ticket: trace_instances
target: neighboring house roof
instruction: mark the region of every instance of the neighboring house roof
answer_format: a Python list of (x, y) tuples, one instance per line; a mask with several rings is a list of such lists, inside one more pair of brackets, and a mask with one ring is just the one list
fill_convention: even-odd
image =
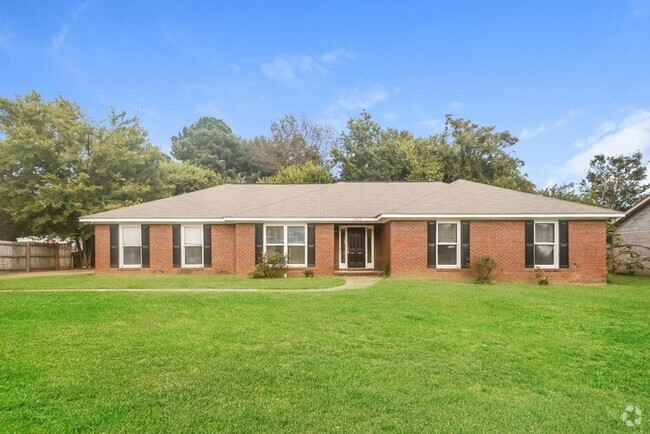
[(642, 210), (647, 206), (650, 205), (650, 195), (649, 195), (643, 199), (630, 208), (625, 212), (625, 215), (617, 220), (617, 224), (622, 224), (631, 217)]
[(94, 223), (128, 221), (171, 222), (176, 221), (236, 222), (285, 220), (346, 222), (353, 221), (384, 221), (392, 219), (439, 218), (460, 218), (465, 217), (491, 219), (500, 218), (588, 218), (601, 219), (622, 217), (622, 213), (602, 208), (461, 180), (449, 184), (438, 182), (341, 182), (330, 184), (228, 184), (190, 193), (82, 217), (81, 221)]

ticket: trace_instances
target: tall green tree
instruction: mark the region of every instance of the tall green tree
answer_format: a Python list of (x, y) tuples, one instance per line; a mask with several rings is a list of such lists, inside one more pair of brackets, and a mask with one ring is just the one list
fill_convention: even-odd
[(333, 159), (340, 170), (340, 178), (345, 180), (441, 180), (448, 182), (463, 179), (530, 192), (534, 191), (534, 185), (521, 171), (523, 161), (511, 155), (508, 151), (518, 140), (508, 132), (497, 132), (494, 127), (480, 126), (469, 120), (446, 117), (445, 127), (443, 133), (424, 138), (415, 137), (410, 132), (391, 129), (384, 129), (373, 119), (369, 113), (364, 111), (359, 118), (348, 120), (347, 130), (341, 135), (338, 146), (332, 151)]
[(579, 203), (583, 203), (593, 205), (593, 202), (587, 197), (586, 197), (577, 190), (577, 185), (574, 181), (569, 183), (557, 184), (538, 190), (538, 194), (545, 196)]
[(333, 128), (328, 124), (316, 122), (310, 119), (304, 113), (298, 117), (288, 114), (271, 123), (271, 133), (269, 137), (259, 136), (247, 142), (249, 165), (251, 174), (258, 174), (262, 176), (268, 176), (276, 173), (286, 166), (302, 165), (308, 162), (312, 162), (319, 166), (327, 166), (329, 153), (336, 140)]
[(191, 192), (223, 184), (232, 181), (228, 178), (224, 177), (210, 169), (185, 162), (167, 161), (161, 164), (161, 168), (166, 186), (165, 191), (165, 195), (177, 195)]
[(332, 183), (332, 176), (328, 167), (316, 164), (312, 161), (308, 161), (302, 164), (288, 166), (283, 168), (273, 176), (262, 178), (257, 182), (264, 183), (282, 183), (289, 184), (312, 183)]
[(22, 234), (19, 229), (12, 220), (5, 212), (0, 209), (0, 241), (13, 241)]
[(627, 155), (606, 156), (601, 154), (594, 156), (590, 162), (590, 167), (585, 178), (580, 182), (580, 188), (585, 196), (594, 203), (604, 207), (621, 211), (625, 211), (644, 197), (650, 187), (647, 181), (647, 168), (643, 160), (643, 154), (639, 151)]
[(171, 153), (173, 157), (181, 161), (208, 168), (224, 176), (233, 176), (244, 175), (248, 173), (245, 151), (241, 139), (234, 135), (231, 129), (223, 120), (212, 117), (203, 117), (189, 127), (184, 127), (180, 133), (172, 137), (172, 146)]
[(12, 199), (0, 201), (0, 212), (8, 217), (20, 235), (73, 238), (83, 252), (86, 263), (90, 261), (90, 251), (86, 247), (92, 236), (92, 227), (78, 223), (79, 217), (95, 212), (158, 198), (165, 194), (165, 184), (160, 166), (168, 158), (147, 140), (146, 133), (136, 118), (128, 118), (125, 113), (111, 112), (105, 122), (93, 123), (85, 116), (77, 105), (59, 97), (51, 101), (44, 101), (34, 92), (14, 99), (0, 98), (0, 197)]
[(441, 167), (438, 157), (425, 139), (414, 137), (410, 132), (393, 129), (384, 129), (374, 120), (368, 112), (364, 111), (359, 118), (350, 119), (347, 124), (347, 130), (341, 136), (338, 144), (332, 151), (333, 160), (340, 171), (340, 179), (348, 181), (428, 180), (440, 180), (442, 176)]
[(445, 127), (442, 133), (432, 137), (433, 145), (437, 150), (443, 166), (443, 180), (448, 183), (458, 179), (464, 179), (507, 188), (530, 192), (534, 191), (535, 185), (520, 171), (524, 164), (522, 160), (511, 155), (508, 150), (517, 143), (518, 139), (507, 131), (500, 132), (496, 131), (494, 126), (480, 126), (468, 119), (456, 118), (446, 115)]

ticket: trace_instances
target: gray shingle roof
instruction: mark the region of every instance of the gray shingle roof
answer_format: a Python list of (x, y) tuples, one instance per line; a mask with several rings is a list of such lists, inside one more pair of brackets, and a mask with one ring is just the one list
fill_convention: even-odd
[(620, 217), (624, 214), (610, 210), (463, 180), (459, 180), (449, 184), (438, 182), (342, 182), (331, 184), (228, 184), (199, 191), (86, 216), (81, 221), (139, 220), (178, 219), (245, 221), (272, 219), (370, 220), (394, 218), (415, 218), (419, 216), (473, 216), (479, 218), (495, 218), (512, 216), (558, 216), (592, 218)]

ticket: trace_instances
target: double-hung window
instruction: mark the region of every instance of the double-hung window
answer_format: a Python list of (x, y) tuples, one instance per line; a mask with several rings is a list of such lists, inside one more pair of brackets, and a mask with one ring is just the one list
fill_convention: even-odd
[(437, 222), (437, 256), (437, 268), (459, 268), (459, 258), (460, 254), (459, 239), (460, 241), (459, 230), (460, 226), (458, 222)]
[(556, 268), (558, 264), (557, 229), (557, 222), (535, 222), (534, 227), (534, 263), (535, 267), (546, 268)]
[(306, 266), (307, 255), (306, 230), (306, 225), (265, 225), (265, 253), (269, 254), (275, 252), (280, 253), (286, 256), (289, 265), (298, 266)]
[(184, 267), (203, 267), (203, 226), (182, 226), (182, 263)]
[(120, 239), (121, 237), (121, 266), (127, 268), (132, 268), (141, 267), (142, 263), (142, 258), (141, 225), (123, 225), (121, 228)]

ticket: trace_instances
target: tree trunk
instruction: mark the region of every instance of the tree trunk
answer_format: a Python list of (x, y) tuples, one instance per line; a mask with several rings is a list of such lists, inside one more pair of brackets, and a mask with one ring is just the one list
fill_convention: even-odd
[(75, 238), (75, 243), (80, 254), (81, 269), (82, 268), (86, 269), (90, 267), (89, 252), (87, 246), (87, 240), (80, 240), (79, 238)]
[(83, 259), (83, 251), (81, 241), (80, 242), (79, 238), (75, 238), (74, 242), (75, 242), (76, 249), (79, 255), (80, 261), (80, 267), (83, 268), (84, 268)]

